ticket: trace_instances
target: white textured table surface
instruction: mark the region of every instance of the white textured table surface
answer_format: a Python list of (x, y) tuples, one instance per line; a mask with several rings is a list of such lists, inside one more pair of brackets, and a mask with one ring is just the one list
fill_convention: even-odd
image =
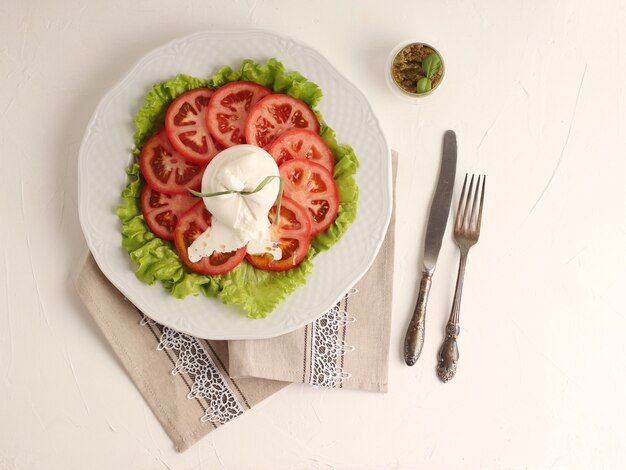
[[(0, 177), (1, 197), (0, 326), (0, 469), (134, 468), (206, 469), (567, 468), (618, 468), (623, 462), (626, 383), (624, 379), (626, 313), (622, 302), (626, 272), (626, 156), (625, 152), (626, 12), (618, 0), (600, 2), (572, 1), (313, 2), (249, 1), (17, 1), (1, 0), (0, 5)], [(390, 143), (400, 154), (397, 194), (397, 244), (389, 394), (382, 395), (291, 386), (179, 455), (75, 295), (70, 279), (86, 248), (76, 213), (76, 159), (83, 130), (101, 96), (147, 51), (172, 39), (200, 29), (254, 27), (288, 35), (319, 50), (369, 97)], [(447, 232), (429, 302), (426, 345), (419, 363), (411, 369), (402, 362), (400, 345), (415, 299), (425, 220), (438, 169), (441, 134), (455, 128), (459, 142), (459, 173), (478, 171), (489, 175), (482, 238), (470, 256), (462, 306), (459, 373), (445, 386), (435, 377), (434, 366), (454, 287), (458, 252)], [(384, 64), (393, 46), (411, 37), (439, 46), (447, 64), (446, 81), (437, 94), (416, 106), (395, 100), (384, 81)]]

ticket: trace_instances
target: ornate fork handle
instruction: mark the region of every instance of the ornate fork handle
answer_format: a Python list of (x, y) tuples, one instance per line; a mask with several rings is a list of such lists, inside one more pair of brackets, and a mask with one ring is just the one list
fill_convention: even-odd
[(453, 303), (449, 320), (446, 326), (446, 337), (439, 351), (438, 358), (437, 375), (444, 383), (453, 378), (456, 372), (459, 355), (457, 343), (457, 338), (460, 332), (459, 321), (460, 307), (464, 276), (468, 252), (468, 249), (462, 249), (460, 259), (456, 286)]

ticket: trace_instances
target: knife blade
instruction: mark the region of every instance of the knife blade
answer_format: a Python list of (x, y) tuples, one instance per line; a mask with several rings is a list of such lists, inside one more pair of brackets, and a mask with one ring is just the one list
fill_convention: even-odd
[(457, 149), (456, 134), (451, 129), (444, 134), (442, 154), (437, 186), (432, 200), (426, 232), (424, 247), (422, 274), (417, 302), (405, 336), (404, 353), (406, 365), (413, 366), (417, 361), (423, 348), (425, 333), (425, 316), (428, 297), (436, 264), (447, 224), (449, 214), (456, 171), (457, 155)]

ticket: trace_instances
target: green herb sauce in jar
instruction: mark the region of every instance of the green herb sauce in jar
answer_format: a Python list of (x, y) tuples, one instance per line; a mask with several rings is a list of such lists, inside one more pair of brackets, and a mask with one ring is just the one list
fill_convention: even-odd
[[(416, 95), (418, 94), (417, 85), (419, 80), (427, 76), (422, 67), (422, 61), (428, 56), (432, 54), (438, 54), (436, 50), (424, 44), (418, 43), (412, 43), (401, 49), (396, 55), (393, 60), (391, 74), (395, 83), (405, 92)], [(432, 91), (436, 88), (440, 82), (443, 75), (443, 67), (442, 65), (432, 77)]]

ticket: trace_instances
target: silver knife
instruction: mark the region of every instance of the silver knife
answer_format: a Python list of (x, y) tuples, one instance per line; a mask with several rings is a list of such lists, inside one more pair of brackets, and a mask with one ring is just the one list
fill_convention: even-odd
[(404, 348), (404, 352), (406, 364), (410, 366), (414, 365), (419, 357), (423, 348), (425, 331), (425, 312), (433, 275), (446, 227), (449, 214), (456, 171), (457, 151), (456, 134), (451, 129), (444, 134), (442, 157), (437, 186), (431, 205), (425, 239), (422, 274), (418, 297), (414, 312), (406, 333)]

